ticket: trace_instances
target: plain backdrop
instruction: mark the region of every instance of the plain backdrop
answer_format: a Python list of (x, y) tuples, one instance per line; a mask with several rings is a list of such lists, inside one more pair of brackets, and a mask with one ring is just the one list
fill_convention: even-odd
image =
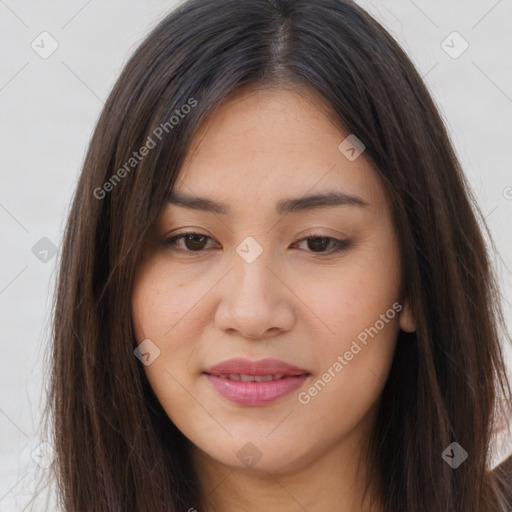
[[(41, 471), (41, 434), (38, 430), (43, 382), (43, 359), (48, 350), (48, 326), (57, 259), (66, 215), (91, 133), (105, 100), (124, 63), (151, 28), (176, 4), (171, 1), (98, 0), (46, 1), (0, 0), (0, 218), (1, 240), (0, 291), (0, 322), (2, 338), (0, 362), (0, 511), (22, 511), (28, 501), (35, 478)], [(369, 10), (399, 41), (424, 77), (448, 127), (455, 148), (474, 189), (498, 249), (495, 259), (502, 285), (504, 307), (510, 332), (512, 324), (512, 233), (510, 219), (512, 215), (512, 29), (512, 0), (387, 0), (383, 2), (361, 0), (357, 2)], [(502, 443), (496, 462), (512, 451), (512, 446)]]

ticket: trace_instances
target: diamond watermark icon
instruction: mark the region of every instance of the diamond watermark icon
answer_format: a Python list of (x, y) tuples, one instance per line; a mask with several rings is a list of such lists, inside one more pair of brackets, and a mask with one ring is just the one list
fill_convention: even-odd
[(365, 146), (361, 140), (354, 134), (351, 134), (341, 142), (338, 147), (339, 151), (350, 161), (356, 160), (365, 150)]
[(43, 59), (47, 59), (58, 49), (59, 45), (56, 39), (52, 35), (45, 31), (43, 31), (33, 40), (31, 44), (31, 48)]
[(458, 468), (467, 458), (469, 454), (456, 442), (452, 442), (442, 453), (442, 458), (454, 469)]
[(238, 246), (235, 251), (248, 263), (252, 263), (259, 257), (263, 251), (263, 249), (261, 246), (253, 237), (249, 236), (244, 239)]
[(55, 245), (51, 240), (46, 237), (42, 237), (32, 248), (32, 252), (41, 262), (46, 263), (52, 259), (55, 255), (57, 251), (57, 247)]
[(134, 351), (134, 355), (146, 366), (151, 365), (160, 355), (160, 350), (157, 345), (153, 343), (150, 339), (145, 339), (140, 343)]
[(254, 466), (262, 457), (262, 453), (252, 442), (247, 442), (237, 453), (238, 459), (246, 466), (250, 468)]
[(459, 32), (453, 30), (441, 43), (441, 47), (452, 59), (456, 59), (460, 57), (468, 48), (469, 44)]
[(31, 457), (41, 468), (46, 469), (51, 466), (51, 465), (55, 459), (56, 452), (54, 447), (49, 443), (47, 441), (43, 441), (35, 447), (31, 454)]

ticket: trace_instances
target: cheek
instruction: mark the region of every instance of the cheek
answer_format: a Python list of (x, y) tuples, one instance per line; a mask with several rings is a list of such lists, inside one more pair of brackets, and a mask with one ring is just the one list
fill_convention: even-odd
[(399, 313), (402, 307), (398, 300), (400, 278), (397, 255), (390, 249), (387, 257), (373, 255), (358, 260), (357, 264), (350, 265), (350, 271), (333, 272), (328, 282), (316, 288), (310, 288), (308, 302), (318, 314), (327, 330), (323, 336), (316, 336), (316, 346), (321, 362), (317, 377), (318, 384), (311, 388), (304, 400), (308, 401), (308, 395), (316, 403), (313, 408), (331, 407), (337, 404), (349, 406), (362, 412), (373, 403), (382, 390), (392, 361), (399, 328)]
[[(148, 338), (158, 349), (158, 356), (143, 368), (151, 387), (171, 419), (175, 420), (171, 412), (181, 414), (187, 410), (188, 399), (179, 383), (186, 381), (187, 363), (195, 345), (189, 341), (195, 337), (195, 332), (188, 331), (189, 336), (181, 336), (176, 335), (189, 318), (188, 312), (193, 308), (193, 304), (189, 304), (189, 297), (183, 294), (184, 280), (169, 273), (158, 261), (151, 260), (139, 269), (132, 293), (132, 317), (137, 344)], [(187, 324), (188, 329), (194, 324)]]
[(150, 365), (145, 365), (144, 370), (154, 390), (159, 394), (158, 390), (164, 390), (166, 394), (171, 390), (182, 392), (172, 375), (181, 383), (190, 378), (190, 372), (195, 371), (189, 364), (198, 348), (206, 315), (202, 307), (204, 297), (212, 286), (211, 279), (203, 279), (199, 277), (187, 276), (182, 272), (177, 272), (158, 256), (149, 259), (139, 270), (132, 293), (132, 316), (136, 339), (138, 343), (148, 338), (158, 347), (159, 355)]
[(310, 429), (318, 428), (317, 421), (309, 418), (323, 418), (321, 429), (325, 437), (341, 432), (348, 432), (353, 428), (367, 415), (382, 393), (392, 363), (398, 332), (398, 313), (400, 305), (387, 300), (385, 296), (375, 296), (370, 304), (368, 294), (363, 301), (344, 299), (341, 308), (333, 308), (333, 315), (326, 320), (335, 333), (318, 340), (316, 349), (320, 359), (319, 370), (310, 383), (297, 397), (298, 401), (307, 413), (305, 417)]
[[(360, 261), (356, 264), (332, 273), (324, 280), (314, 283), (307, 280), (302, 280), (303, 290), (298, 289), (297, 294), (307, 298), (307, 304), (318, 316), (326, 328), (327, 339), (331, 339), (334, 345), (339, 348), (348, 343), (366, 329), (371, 327), (385, 315), (385, 326), (391, 325), (398, 325), (398, 312), (394, 309), (385, 314), (399, 298), (399, 274), (397, 265), (388, 263), (391, 260), (381, 261), (376, 261), (370, 259)], [(384, 330), (380, 321), (379, 330)]]
[(132, 314), (136, 337), (138, 341), (146, 337), (155, 337), (155, 339), (163, 339), (185, 316), (192, 308), (200, 296), (200, 287), (185, 288), (186, 280), (175, 272), (171, 272), (157, 258), (153, 258), (140, 268), (135, 282), (132, 294)]

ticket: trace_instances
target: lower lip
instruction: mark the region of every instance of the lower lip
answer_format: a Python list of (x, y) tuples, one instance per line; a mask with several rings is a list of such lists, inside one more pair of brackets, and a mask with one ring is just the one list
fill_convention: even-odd
[(295, 376), (291, 376), (276, 380), (256, 382), (248, 382), (231, 380), (208, 374), (206, 376), (216, 389), (226, 398), (241, 405), (256, 406), (268, 404), (281, 398), (291, 393), (303, 384), (310, 374), (306, 374)]

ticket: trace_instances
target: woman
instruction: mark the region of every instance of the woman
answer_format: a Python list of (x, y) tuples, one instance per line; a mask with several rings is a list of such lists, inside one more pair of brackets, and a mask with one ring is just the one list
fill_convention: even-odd
[(478, 222), (482, 220), (434, 104), (413, 65), (387, 32), (355, 3), (338, 0), (189, 0), (167, 16), (147, 37), (125, 67), (107, 101), (92, 138), (67, 225), (55, 309), (51, 400), (62, 507), (67, 511), (282, 511), (508, 511), (512, 507), (510, 462), (491, 472), (491, 434), (501, 408), (507, 416), (511, 395), (499, 342), (503, 325), (497, 289)]

